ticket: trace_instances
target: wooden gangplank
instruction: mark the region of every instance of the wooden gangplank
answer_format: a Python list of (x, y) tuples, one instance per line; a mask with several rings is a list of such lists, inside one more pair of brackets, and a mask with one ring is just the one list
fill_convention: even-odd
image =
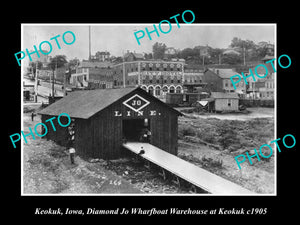
[(123, 147), (137, 154), (138, 154), (143, 146), (145, 153), (140, 156), (149, 161), (166, 170), (179, 177), (200, 188), (212, 194), (229, 195), (231, 194), (236, 195), (253, 195), (254, 193), (236, 184), (214, 174), (208, 171), (186, 161), (178, 157), (160, 149), (148, 143), (132, 142), (123, 143)]

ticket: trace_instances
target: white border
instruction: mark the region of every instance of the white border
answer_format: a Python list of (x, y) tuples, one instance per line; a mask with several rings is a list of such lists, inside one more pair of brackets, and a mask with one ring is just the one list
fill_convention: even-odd
[[(151, 103), (137, 94), (134, 95), (128, 99), (123, 102), (122, 104), (136, 112), (138, 112), (142, 109), (146, 107), (146, 106), (150, 104)], [(146, 102), (146, 104), (137, 109), (136, 109), (131, 106), (127, 104), (127, 102), (134, 98), (137, 97)]]
[[(270, 194), (262, 194), (256, 193), (252, 195), (245, 195), (241, 194), (231, 195), (205, 194), (153, 194), (149, 193), (145, 194), (86, 194), (24, 194), (23, 191), (23, 147), (24, 145), (22, 140), (21, 142), (21, 196), (277, 196), (277, 151), (274, 151), (274, 173), (275, 178), (274, 181), (274, 193)], [(39, 26), (86, 26), (88, 25), (97, 26), (151, 26), (154, 24), (148, 23), (129, 23), (125, 24), (107, 23), (100, 24), (82, 23), (41, 23), (21, 23), (21, 49), (24, 49), (23, 42), (23, 27), (26, 26), (38, 25)], [(197, 23), (187, 24), (182, 23), (180, 26), (270, 26), (274, 25), (274, 37), (275, 53), (274, 57), (277, 59), (277, 23), (228, 23), (224, 24), (220, 23), (207, 23), (201, 24)], [(274, 135), (275, 139), (277, 139), (277, 71), (274, 75), (275, 81), (274, 100), (275, 104), (274, 109), (274, 120), (275, 124)], [(23, 64), (21, 60), (21, 130), (23, 130)], [(276, 60), (275, 67), (277, 70), (277, 62)], [(171, 23), (172, 25), (176, 25), (176, 23)], [(167, 24), (161, 24), (164, 26)]]

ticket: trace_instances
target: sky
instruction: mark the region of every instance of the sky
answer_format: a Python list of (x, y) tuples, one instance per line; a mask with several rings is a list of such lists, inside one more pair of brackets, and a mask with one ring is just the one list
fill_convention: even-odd
[[(38, 48), (40, 43), (44, 41), (49, 41), (52, 45), (53, 50), (48, 56), (62, 55), (66, 55), (68, 60), (75, 58), (81, 59), (88, 59), (89, 53), (89, 25), (91, 26), (91, 54), (93, 55), (98, 51), (109, 51), (112, 56), (120, 56), (128, 50), (132, 52), (143, 53), (151, 53), (153, 44), (156, 42), (165, 43), (167, 47), (173, 47), (176, 49), (192, 48), (199, 45), (207, 45), (216, 48), (226, 48), (230, 45), (231, 41), (234, 37), (251, 40), (257, 43), (261, 41), (266, 41), (275, 44), (276, 26), (273, 24), (226, 24), (181, 24), (179, 29), (176, 23), (172, 24), (171, 31), (166, 34), (159, 31), (159, 38), (155, 32), (151, 33), (152, 40), (149, 39), (145, 30), (146, 26), (150, 32), (154, 29), (152, 24), (22, 24), (21, 51), (25, 51), (27, 48), (30, 53), (34, 50), (34, 45)], [(66, 31), (71, 31), (75, 34), (76, 40), (72, 45), (66, 45), (61, 38)], [(134, 36), (134, 32), (141, 30), (145, 32), (145, 37), (140, 39), (140, 46)], [(57, 39), (62, 49), (58, 49), (56, 42), (49, 39), (57, 35), (61, 35)], [(68, 32), (65, 36), (66, 41), (71, 42), (73, 38)], [(161, 28), (166, 32), (170, 27), (165, 22)], [(43, 50), (49, 50), (48, 44), (43, 44)], [(155, 24), (158, 30), (158, 24)]]

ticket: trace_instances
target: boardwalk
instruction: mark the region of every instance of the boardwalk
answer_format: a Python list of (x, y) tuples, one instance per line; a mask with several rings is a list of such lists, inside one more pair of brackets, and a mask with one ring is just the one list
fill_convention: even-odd
[(158, 148), (150, 144), (146, 143), (132, 142), (127, 143), (122, 145), (127, 149), (137, 154), (140, 152), (142, 146), (145, 152), (145, 153), (140, 156), (185, 180), (206, 191), (212, 194), (227, 195), (250, 195), (254, 194), (254, 193), (236, 184), (192, 164)]

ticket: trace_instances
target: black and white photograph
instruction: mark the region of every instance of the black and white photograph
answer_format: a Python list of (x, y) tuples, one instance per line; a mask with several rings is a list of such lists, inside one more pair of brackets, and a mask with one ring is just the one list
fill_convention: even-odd
[(57, 2), (36, 2), (32, 1), (3, 8), (8, 12), (2, 14), (3, 57), (2, 114), (7, 133), (6, 138), (7, 147), (3, 149), (1, 182), (4, 196), (2, 213), (11, 223), (23, 221), (27, 223), (97, 223), (156, 224), (169, 223), (224, 223), (228, 222), (269, 223), (285, 217), (292, 221), (298, 215), (299, 207), (293, 203), (297, 195), (298, 154), (297, 150), (298, 92), (298, 67), (297, 14), (291, 9), (297, 9), (296, 5), (289, 2), (195, 2), (194, 6), (183, 2), (160, 3), (150, 2)]
[[(292, 133), (282, 137), (276, 136), (277, 100), (277, 68), (288, 69), (292, 61), (287, 52), (277, 53), (277, 23), (192, 23), (191, 12), (187, 10), (185, 20), (178, 17), (178, 22), (165, 20), (161, 23), (118, 24), (104, 23), (21, 23), (21, 50), (15, 54), (16, 63), (21, 69), (21, 132), (10, 135), (12, 149), (17, 145), (21, 145), (21, 196), (198, 196), (277, 196), (276, 157), (297, 143)], [(280, 154), (277, 149), (279, 141), (282, 146)]]

